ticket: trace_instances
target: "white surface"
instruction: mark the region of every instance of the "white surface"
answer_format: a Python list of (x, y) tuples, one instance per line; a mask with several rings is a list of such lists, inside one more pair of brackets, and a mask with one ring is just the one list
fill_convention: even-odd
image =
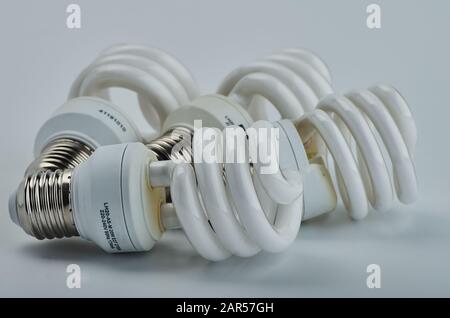
[[(448, 33), (450, 21), (447, 17), (450, 5), (443, 1), (377, 1), (383, 9), (382, 30), (368, 30), (365, 25), (367, 2), (356, 0), (342, 2), (332, 1), (224, 1), (220, 2), (200, 1), (80, 1), (83, 17), (81, 30), (65, 29), (65, 1), (31, 2), (30, 1), (3, 1), (0, 33), (3, 43), (0, 55), (0, 72), (2, 122), (0, 135), (2, 178), (0, 182), (0, 234), (0, 296), (326, 296), (450, 296), (450, 169), (448, 164), (450, 124), (449, 57)], [(296, 242), (288, 251), (276, 255), (264, 253), (249, 259), (234, 258), (218, 264), (209, 263), (198, 256), (181, 233), (166, 234), (149, 254), (108, 255), (92, 244), (77, 239), (41, 242), (29, 237), (8, 219), (8, 197), (18, 184), (25, 168), (32, 159), (32, 145), (37, 130), (56, 108), (64, 102), (72, 82), (80, 71), (104, 48), (116, 42), (139, 42), (160, 47), (172, 53), (191, 69), (200, 83), (203, 92), (212, 92), (231, 69), (284, 47), (302, 46), (317, 52), (330, 66), (336, 91), (343, 92), (353, 88), (365, 88), (377, 81), (392, 83), (406, 97), (417, 120), (419, 141), (416, 158), (421, 199), (413, 206), (395, 205), (393, 211), (383, 214), (372, 212), (360, 223), (351, 222), (345, 212), (340, 210), (330, 216), (303, 224)], [(380, 264), (382, 271), (382, 289), (370, 290), (366, 287), (366, 266), (373, 263)], [(82, 289), (70, 290), (66, 287), (66, 266), (72, 263), (80, 265), (82, 272)]]

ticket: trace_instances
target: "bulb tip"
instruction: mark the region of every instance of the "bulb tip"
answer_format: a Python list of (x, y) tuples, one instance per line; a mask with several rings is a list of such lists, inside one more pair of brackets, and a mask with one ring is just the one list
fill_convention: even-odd
[(11, 220), (16, 224), (19, 225), (18, 213), (17, 209), (16, 198), (16, 191), (12, 193), (9, 198), (9, 212)]

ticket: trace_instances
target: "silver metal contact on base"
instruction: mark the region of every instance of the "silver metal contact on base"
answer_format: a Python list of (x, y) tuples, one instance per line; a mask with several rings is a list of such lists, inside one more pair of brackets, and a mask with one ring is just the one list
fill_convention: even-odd
[(49, 170), (54, 171), (58, 169), (72, 169), (88, 159), (93, 153), (94, 149), (82, 142), (73, 139), (65, 138), (57, 139), (49, 143), (44, 149), (37, 159), (35, 159), (26, 170), (26, 176), (41, 170)]
[(176, 127), (163, 135), (146, 146), (157, 156), (158, 161), (171, 160), (178, 161), (183, 161), (191, 164), (193, 160), (191, 144), (192, 142), (193, 132), (191, 129), (184, 127)]
[(71, 193), (70, 188), (72, 169), (58, 170), (54, 171), (38, 171), (24, 179), (17, 191), (16, 204), (17, 218), (22, 228), (30, 235), (40, 239), (47, 239), (77, 236), (79, 235), (75, 225), (71, 205)]

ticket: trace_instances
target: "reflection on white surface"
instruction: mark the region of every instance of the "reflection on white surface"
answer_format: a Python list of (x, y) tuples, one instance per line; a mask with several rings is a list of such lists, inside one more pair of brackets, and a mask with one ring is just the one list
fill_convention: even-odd
[[(351, 221), (342, 209), (330, 215), (304, 224), (294, 245), (284, 253), (276, 254), (263, 253), (248, 259), (233, 257), (224, 262), (214, 263), (202, 259), (191, 247), (181, 231), (167, 233), (149, 253), (109, 255), (105, 253), (92, 244), (79, 239), (36, 241), (23, 235), (16, 227), (8, 226), (11, 246), (3, 246), (0, 283), (10, 288), (0, 290), (0, 295), (45, 296), (181, 296), (301, 296), (417, 296), (450, 295), (450, 277), (436, 273), (446, 273), (450, 259), (448, 247), (450, 217), (436, 206), (434, 210), (423, 209), (427, 202), (421, 202), (414, 208), (399, 208), (383, 215), (374, 213), (364, 222)], [(65, 287), (65, 268), (70, 262), (80, 265), (82, 273), (82, 289), (70, 290)], [(373, 263), (380, 264), (382, 272), (382, 288), (375, 290), (366, 288), (366, 266)]]

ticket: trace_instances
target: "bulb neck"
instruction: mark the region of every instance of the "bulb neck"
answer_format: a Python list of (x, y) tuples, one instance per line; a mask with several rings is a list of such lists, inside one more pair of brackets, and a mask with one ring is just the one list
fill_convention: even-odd
[(26, 171), (25, 175), (31, 175), (38, 171), (47, 170), (54, 171), (60, 169), (62, 170), (67, 169), (73, 169), (83, 162), (84, 162), (94, 153), (94, 149), (82, 141), (68, 138), (60, 138), (52, 141), (44, 148), (40, 154), (29, 166)]
[(30, 235), (38, 239), (47, 239), (69, 237), (79, 235), (75, 225), (72, 206), (71, 191), (72, 169), (58, 170), (52, 171), (38, 171), (26, 177), (19, 187), (15, 195), (11, 198), (10, 205), (10, 211), (12, 219)]
[(193, 158), (192, 151), (192, 140), (194, 132), (193, 129), (185, 127), (179, 126), (169, 130), (164, 134), (160, 137), (153, 141), (148, 144), (147, 147), (149, 149), (153, 152), (156, 157), (158, 161), (171, 160), (178, 162), (182, 161), (184, 162), (191, 163)]

